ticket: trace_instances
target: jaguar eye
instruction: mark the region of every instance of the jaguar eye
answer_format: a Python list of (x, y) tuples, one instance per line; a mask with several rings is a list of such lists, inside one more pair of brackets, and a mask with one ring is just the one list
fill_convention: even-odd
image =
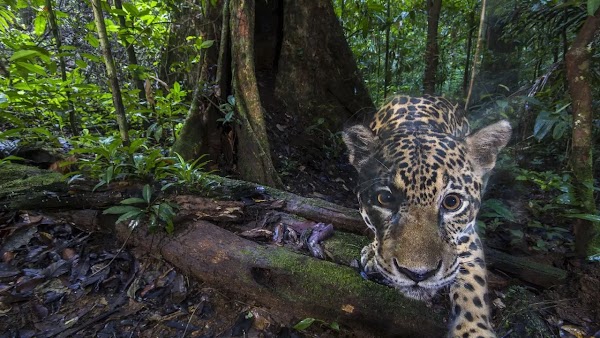
[(395, 197), (388, 191), (380, 191), (377, 195), (377, 200), (380, 205), (384, 207), (390, 207), (395, 201)]
[(462, 204), (462, 200), (460, 196), (458, 194), (452, 193), (445, 196), (442, 202), (442, 207), (448, 211), (455, 211), (459, 209)]

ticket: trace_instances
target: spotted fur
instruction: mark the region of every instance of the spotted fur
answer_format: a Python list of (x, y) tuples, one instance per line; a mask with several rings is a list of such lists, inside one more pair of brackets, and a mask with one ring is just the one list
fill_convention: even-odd
[(491, 325), (487, 292), (486, 271), (482, 244), (475, 230), (476, 217), (481, 204), (481, 195), (485, 178), (495, 164), (497, 153), (508, 143), (512, 129), (507, 121), (497, 122), (471, 135), (468, 123), (461, 109), (442, 98), (427, 96), (419, 98), (400, 96), (394, 98), (377, 112), (368, 128), (361, 125), (350, 127), (344, 133), (344, 140), (348, 147), (350, 161), (360, 174), (357, 192), (361, 214), (366, 224), (374, 233), (373, 242), (362, 249), (361, 262), (365, 273), (393, 286), (409, 298), (428, 300), (441, 288), (449, 286), (453, 320), (449, 332), (449, 337), (496, 337)]

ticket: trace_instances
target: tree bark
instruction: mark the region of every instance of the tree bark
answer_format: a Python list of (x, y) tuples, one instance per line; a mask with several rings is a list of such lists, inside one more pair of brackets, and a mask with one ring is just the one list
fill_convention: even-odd
[(272, 245), (261, 245), (239, 237), (206, 221), (196, 221), (169, 237), (161, 234), (150, 235), (140, 226), (132, 233), (125, 223), (117, 226), (117, 234), (119, 238), (148, 252), (157, 253), (188, 275), (194, 276), (206, 283), (247, 297), (275, 310), (283, 311), (298, 318), (314, 317), (329, 322), (335, 321), (342, 325), (374, 335), (405, 337), (423, 336), (440, 337), (445, 329), (439, 314), (434, 312), (422, 303), (405, 298), (393, 289), (364, 280), (357, 272), (350, 268), (326, 261), (319, 260)]
[(425, 69), (423, 81), (424, 93), (429, 95), (435, 94), (436, 78), (439, 60), (438, 31), (439, 21), (442, 3), (442, 0), (427, 0), (428, 12), (427, 42), (425, 56)]
[[(58, 25), (52, 4), (52, 0), (46, 0), (46, 9), (48, 13), (48, 20), (53, 36), (55, 40), (57, 53), (59, 53), (59, 64), (61, 75), (62, 81), (66, 83), (67, 79), (65, 58), (61, 51), (62, 42), (60, 33)], [(75, 108), (73, 103), (70, 97), (70, 91), (67, 90), (66, 93), (69, 109), (69, 123), (72, 134), (76, 136), (79, 135), (79, 129), (77, 125), (77, 118)]]
[(469, 21), (467, 37), (466, 52), (465, 65), (464, 70), (462, 90), (464, 97), (467, 97), (469, 88), (469, 82), (470, 68), (473, 37), (476, 26), (475, 18), (476, 8), (475, 4), (472, 10), (469, 15)]
[[(595, 12), (594, 16), (588, 16), (566, 55), (566, 66), (569, 91), (573, 104), (573, 123), (571, 165), (575, 179), (575, 196), (583, 212), (592, 215), (598, 215), (594, 199), (594, 184), (592, 151), (593, 147), (592, 130), (593, 121), (592, 94), (590, 82), (591, 72), (590, 73), (591, 51), (588, 46), (600, 28), (600, 9)], [(576, 251), (581, 257), (600, 252), (600, 223), (581, 219), (577, 219), (574, 226)]]
[[(192, 99), (186, 120), (180, 132), (180, 136), (173, 145), (172, 150), (188, 160), (194, 160), (205, 154), (209, 154), (209, 158), (212, 162), (212, 166), (216, 169), (220, 156), (227, 144), (222, 144), (220, 135), (222, 131), (217, 120), (221, 115), (217, 106), (225, 101), (225, 97), (230, 92), (229, 87), (230, 75), (226, 70), (230, 64), (228, 59), (229, 51), (229, 11), (228, 0), (218, 1), (213, 5), (207, 2), (206, 19), (210, 24), (203, 25), (200, 33), (204, 41), (216, 41), (211, 47), (202, 50), (201, 65), (197, 72)], [(227, 156), (228, 162), (233, 162), (232, 156)], [(228, 153), (233, 153), (232, 146)]]
[(351, 119), (361, 120), (369, 116), (374, 106), (358, 70), (353, 54), (346, 41), (343, 31), (335, 14), (331, 0), (283, 0), (282, 17), (282, 26), (279, 33), (276, 54), (276, 74), (275, 97), (277, 101), (288, 114), (298, 116), (298, 123), (305, 126), (313, 124), (316, 118), (322, 117), (326, 120), (324, 127), (337, 132)]
[(482, 0), (480, 18), (476, 48), (473, 58), (472, 66), (471, 71), (471, 76), (468, 90), (465, 102), (464, 110), (468, 111), (473, 95), (473, 90), (475, 81), (480, 68), (481, 68), (481, 61), (483, 45), (484, 37), (484, 33), (486, 29), (486, 11), (487, 9), (486, 0)]
[(230, 5), (231, 17), (230, 21), (232, 49), (232, 63), (233, 91), (236, 98), (236, 109), (238, 113), (237, 118), (241, 121), (236, 127), (238, 137), (242, 140), (238, 144), (238, 169), (242, 178), (246, 180), (275, 187), (283, 186), (272, 163), (270, 148), (267, 136), (264, 118), (264, 110), (262, 106), (257, 84), (254, 62), (254, 20), (255, 10), (253, 1), (239, 0), (241, 1), (231, 1)]
[[(134, 45), (127, 40), (127, 37), (123, 37), (121, 42), (125, 47), (126, 52), (128, 59), (129, 65), (134, 67), (138, 65), (137, 57), (135, 51)], [(140, 101), (146, 101), (144, 81), (140, 78), (138, 70), (132, 68), (131, 72), (135, 85), (138, 90), (138, 97)], [(128, 29), (126, 18), (122, 15), (118, 15), (120, 27), (124, 30)], [(121, 0), (114, 0), (114, 4), (116, 9), (122, 10), (122, 4)]]
[[(324, 244), (337, 263), (346, 264), (351, 260), (358, 257), (360, 249), (370, 241), (364, 235), (368, 230), (357, 210), (345, 208), (326, 201), (312, 198), (306, 198), (269, 187), (262, 187), (254, 183), (207, 175), (207, 180), (212, 182), (210, 191), (204, 191), (203, 196), (189, 195), (179, 191), (172, 199), (180, 206), (177, 225), (188, 219), (200, 219), (218, 222), (229, 228), (234, 224), (241, 224), (266, 218), (266, 213), (277, 213), (286, 224), (300, 221), (311, 223), (319, 222), (333, 225), (336, 230), (335, 236)], [(10, 164), (0, 167), (0, 176), (5, 178), (6, 183), (0, 184), (0, 210), (38, 209), (43, 205), (45, 213), (52, 213), (56, 210), (62, 210), (58, 216), (69, 220), (88, 231), (112, 232), (114, 221), (111, 215), (102, 215), (101, 210), (117, 204), (125, 198), (141, 195), (142, 186), (133, 184), (116, 184), (105, 190), (99, 189), (92, 192), (95, 182), (82, 182), (77, 185), (66, 186), (62, 175), (50, 171), (19, 165)], [(566, 271), (534, 262), (526, 258), (512, 256), (492, 249), (486, 249), (486, 259), (490, 268), (496, 268), (530, 283), (544, 287), (562, 283), (566, 280)], [(247, 200), (258, 191), (263, 191), (264, 196), (270, 196), (271, 200), (253, 205), (248, 205), (239, 200)]]
[(390, 58), (390, 46), (391, 20), (391, 1), (387, 0), (386, 5), (386, 20), (385, 43), (385, 49), (384, 72), (384, 98), (388, 98), (388, 89), (390, 85), (391, 79)]
[(92, 0), (92, 4), (94, 15), (94, 19), (97, 29), (99, 39), (112, 93), (113, 104), (115, 108), (116, 118), (121, 138), (124, 145), (128, 145), (129, 143), (128, 127), (126, 115), (119, 84), (117, 73), (108, 38), (101, 5), (101, 0)]

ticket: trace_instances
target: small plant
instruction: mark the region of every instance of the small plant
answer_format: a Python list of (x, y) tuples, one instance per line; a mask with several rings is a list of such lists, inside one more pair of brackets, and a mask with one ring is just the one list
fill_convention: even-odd
[(171, 234), (174, 230), (173, 220), (177, 207), (175, 204), (165, 201), (161, 201), (157, 198), (153, 198), (152, 193), (152, 188), (147, 183), (142, 190), (142, 198), (136, 197), (128, 198), (120, 202), (120, 205), (111, 207), (105, 210), (103, 214), (113, 214), (120, 215), (116, 222), (117, 223), (130, 220), (137, 221), (132, 223), (135, 227), (141, 221), (145, 219), (149, 220), (149, 230), (154, 231), (163, 223), (167, 233)]
[(339, 324), (336, 322), (328, 323), (322, 320), (317, 319), (308, 317), (309, 318), (305, 318), (293, 326), (293, 329), (300, 331), (304, 331), (309, 328), (312, 324), (316, 322), (329, 328), (335, 331), (339, 331), (340, 329)]
[(161, 188), (164, 190), (173, 185), (180, 185), (195, 186), (199, 184), (204, 185), (202, 186), (209, 184), (205, 180), (204, 173), (205, 175), (204, 167), (208, 164), (209, 160), (201, 161), (207, 157), (207, 155), (203, 155), (191, 162), (188, 162), (179, 154), (175, 152), (175, 156), (171, 158), (174, 163), (164, 169), (168, 174), (170, 176), (174, 177), (175, 181), (166, 184)]
[(502, 224), (506, 221), (511, 222), (515, 222), (515, 218), (511, 210), (501, 200), (495, 199), (489, 199), (483, 201), (479, 217), (480, 220), (477, 221), (477, 226), (484, 236), (486, 231), (495, 231), (498, 226)]
[(235, 116), (235, 109), (234, 111), (236, 100), (235, 102), (235, 98), (232, 94), (227, 97), (227, 102), (222, 104), (218, 106), (218, 109), (222, 112), (224, 116), (221, 118), (217, 119), (217, 121), (222, 123), (223, 124), (232, 123), (236, 121)]

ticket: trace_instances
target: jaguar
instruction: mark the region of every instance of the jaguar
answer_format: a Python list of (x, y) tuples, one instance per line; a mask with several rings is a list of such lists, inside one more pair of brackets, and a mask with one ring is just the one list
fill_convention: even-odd
[(376, 113), (368, 126), (360, 124), (349, 127), (342, 134), (348, 149), (349, 160), (358, 173), (357, 193), (360, 211), (365, 223), (374, 234), (373, 241), (362, 249), (360, 261), (363, 273), (375, 280), (394, 287), (407, 297), (428, 302), (440, 289), (448, 287), (452, 307), (448, 337), (496, 337), (491, 323), (485, 261), (482, 243), (476, 231), (476, 217), (481, 205), (482, 192), (499, 153), (507, 144), (511, 135), (511, 125), (504, 119), (472, 133), (463, 109), (442, 97), (426, 96), (420, 97), (396, 96)]

